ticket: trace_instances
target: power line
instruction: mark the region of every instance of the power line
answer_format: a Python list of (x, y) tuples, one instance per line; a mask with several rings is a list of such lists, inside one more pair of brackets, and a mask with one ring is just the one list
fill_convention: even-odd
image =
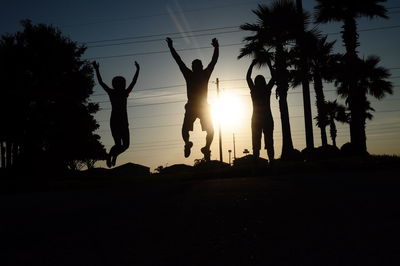
[(163, 33), (147, 35), (133, 36), (124, 37), (111, 39), (105, 39), (101, 40), (91, 41), (81, 42), (84, 43), (88, 43), (86, 44), (93, 43), (110, 42), (115, 41), (132, 40), (136, 39), (140, 39), (156, 37), (167, 36), (184, 34), (200, 32), (204, 32), (221, 30), (228, 29), (238, 28), (240, 26), (238, 25), (234, 26), (229, 26), (213, 28), (202, 29), (187, 31), (177, 32)]
[[(168, 124), (164, 125), (155, 125), (140, 127), (130, 127), (129, 129), (135, 130), (136, 129), (144, 129), (155, 128), (172, 127), (181, 126), (181, 124)], [(376, 111), (373, 113), (378, 113), (395, 112), (400, 112), (400, 109), (396, 109), (392, 110), (388, 110)], [(299, 115), (295, 116), (291, 116), (288, 118), (300, 118), (304, 116), (302, 115)], [(96, 132), (107, 132), (111, 131), (108, 129), (104, 129), (106, 130), (99, 130)], [(296, 130), (292, 130), (290, 131), (295, 132), (296, 132)], [(297, 130), (298, 131), (304, 131), (302, 130)]]
[[(133, 93), (137, 92), (148, 91), (157, 90), (161, 90), (169, 88), (185, 87), (187, 85), (183, 84), (175, 84), (177, 85), (172, 85), (159, 87), (155, 87), (142, 89), (135, 89), (134, 88)], [(222, 82), (227, 82), (240, 81), (244, 81), (247, 79), (241, 78), (239, 79), (223, 79), (219, 81)], [(97, 93), (89, 96), (92, 96), (90, 97), (102, 96), (107, 95), (107, 93)], [(400, 69), (400, 67), (391, 67), (393, 68), (388, 68), (386, 69), (392, 70), (396, 69)], [(390, 77), (393, 78), (397, 78), (400, 76), (396, 76), (394, 77)], [(209, 84), (214, 84), (214, 82), (209, 82)], [(239, 88), (248, 88), (246, 87), (236, 87)], [(230, 88), (224, 88), (227, 89), (232, 89)]]
[[(145, 91), (160, 90), (170, 88), (174, 88), (187, 86), (184, 84), (178, 84), (176, 85), (164, 86), (160, 87), (156, 87), (144, 89), (136, 89), (138, 90), (134, 89), (133, 92), (133, 93), (138, 92)], [(107, 93), (100, 93), (91, 95), (92, 96), (98, 96), (107, 95)]]
[[(154, 103), (144, 104), (132, 105), (128, 105), (127, 108), (131, 108), (147, 106), (158, 105), (168, 104), (179, 103), (186, 102), (186, 100), (181, 100), (177, 101), (164, 102)], [(111, 110), (111, 108), (101, 108), (101, 110)]]
[[(123, 57), (133, 56), (146, 55), (157, 54), (168, 53), (171, 51), (167, 50), (163, 50), (165, 51), (160, 51), (144, 52), (140, 53), (122, 54), (118, 55), (102, 56), (87, 58), (85, 59), (87, 60), (102, 59), (114, 58)], [(365, 29), (360, 29), (358, 30), (359, 32), (364, 31), (373, 31), (378, 30), (389, 29), (400, 28), (400, 25), (394, 25), (392, 26), (380, 27)], [(186, 51), (204, 49), (209, 49), (213, 47), (208, 47), (189, 48), (176, 50), (179, 51)], [(226, 47), (242, 45), (242, 43), (232, 43), (234, 44), (220, 45), (220, 47)], [(339, 33), (341, 32), (338, 32), (334, 33), (328, 33), (327, 35), (341, 34)]]
[[(94, 45), (86, 47), (88, 48), (96, 48), (114, 46), (125, 45), (129, 44), (146, 43), (152, 42), (163, 41), (166, 39), (162, 38), (157, 38), (159, 39), (143, 40), (135, 41), (116, 43), (106, 44)], [(212, 33), (208, 33), (193, 35), (188, 35), (176, 37), (173, 38), (175, 39), (179, 39), (197, 37), (208, 36), (212, 35), (221, 34), (225, 34), (241, 32), (243, 30), (235, 30), (233, 31), (228, 31)]]
[[(184, 93), (177, 93), (165, 94), (154, 96), (146, 96), (140, 97), (128, 98), (128, 100), (135, 100), (146, 99), (155, 98), (171, 96), (180, 95), (186, 95), (186, 92), (182, 92)], [(111, 101), (107, 100), (103, 100), (105, 101), (97, 101), (94, 103), (108, 103)]]
[[(127, 108), (133, 108), (147, 106), (160, 105), (167, 104), (182, 103), (187, 101), (185, 100), (178, 100), (174, 101), (160, 102), (155, 103), (151, 103), (134, 105), (128, 105)], [(149, 96), (141, 98), (137, 98), (137, 99), (150, 98), (158, 98), (164, 96), (181, 95), (187, 93), (173, 93), (175, 94), (170, 94), (158, 96)], [(300, 94), (303, 92), (299, 91), (292, 91), (287, 93), (288, 95), (295, 94)], [(324, 92), (335, 92), (338, 90), (334, 89), (330, 89), (332, 90), (324, 90)], [(396, 99), (386, 99), (387, 101), (389, 100), (393, 101), (394, 100), (399, 100), (399, 98), (394, 98)], [(101, 110), (111, 110), (111, 108), (101, 108)], [(95, 102), (98, 103), (106, 103), (110, 101), (101, 101), (99, 102)], [(238, 87), (235, 89), (244, 89), (248, 87), (246, 87)], [(248, 97), (251, 95), (241, 95), (244, 96)], [(311, 93), (315, 93), (315, 91), (311, 91)], [(379, 101), (371, 101), (374, 102), (381, 102)], [(301, 106), (303, 105), (299, 105), (297, 106)], [(131, 100), (135, 100), (135, 97), (134, 99)]]
[[(170, 51), (168, 50), (162, 50), (164, 51), (160, 51), (144, 52), (140, 53), (122, 54), (118, 55), (102, 56), (96, 57), (86, 58), (86, 60), (105, 59), (113, 58), (126, 57), (133, 56), (148, 55), (155, 54), (170, 53)], [(182, 49), (175, 50), (178, 51), (188, 51), (195, 50), (210, 49), (214, 47), (205, 46), (207, 47), (190, 48)], [(238, 46), (243, 44), (241, 43), (235, 43), (233, 44), (219, 45), (219, 47), (225, 47)]]
[(249, 4), (256, 1), (243, 1), (243, 2), (227, 4), (226, 5), (212, 6), (194, 9), (185, 10), (179, 11), (173, 11), (154, 14), (138, 16), (134, 17), (130, 17), (115, 19), (110, 19), (99, 21), (84, 23), (65, 25), (61, 26), (64, 27), (75, 27), (91, 25), (103, 24), (110, 23), (120, 22), (132, 20), (144, 19), (153, 17), (164, 16), (172, 14), (189, 13), (201, 11), (206, 10), (212, 10), (224, 8), (234, 7), (236, 6)]

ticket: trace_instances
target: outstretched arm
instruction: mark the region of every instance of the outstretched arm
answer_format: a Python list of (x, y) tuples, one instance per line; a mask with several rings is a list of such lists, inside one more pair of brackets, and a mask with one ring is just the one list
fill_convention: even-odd
[(249, 67), (248, 71), (247, 72), (246, 78), (248, 85), (251, 91), (252, 90), (254, 89), (254, 85), (253, 81), (251, 77), (253, 68), (256, 63), (256, 59), (254, 59)]
[(173, 42), (171, 38), (167, 37), (166, 40), (167, 43), (171, 53), (174, 59), (178, 65), (180, 69), (184, 76), (186, 75), (186, 73), (190, 72), (190, 71), (180, 57), (173, 46)]
[(98, 81), (98, 82), (101, 86), (107, 93), (111, 91), (111, 89), (104, 83), (100, 74), (99, 67), (99, 63), (95, 61), (93, 61), (92, 64), (95, 70)]
[(140, 69), (140, 66), (139, 65), (135, 60), (136, 72), (134, 76), (132, 81), (128, 87), (126, 91), (127, 91), (127, 95), (128, 94), (131, 92), (137, 81)]
[(273, 87), (275, 83), (275, 77), (276, 79), (275, 71), (273, 67), (270, 59), (268, 57), (267, 59), (267, 64), (270, 70), (271, 76), (271, 78), (269, 82), (268, 83), (268, 87)]
[(215, 38), (213, 38), (212, 41), (212, 46), (214, 47), (214, 51), (211, 62), (210, 63), (207, 67), (206, 70), (210, 72), (212, 72), (217, 62), (219, 55), (219, 44), (217, 39)]

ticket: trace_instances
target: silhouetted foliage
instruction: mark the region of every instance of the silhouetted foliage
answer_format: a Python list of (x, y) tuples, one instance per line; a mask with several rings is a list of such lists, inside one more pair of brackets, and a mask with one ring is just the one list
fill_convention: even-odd
[(197, 166), (201, 164), (206, 162), (207, 161), (203, 158), (199, 158), (201, 159), (194, 159), (194, 165), (192, 166)]
[[(328, 101), (324, 103), (325, 117), (323, 117), (323, 123), (327, 123), (330, 127), (330, 134), (332, 141), (332, 145), (336, 147), (336, 143), (337, 131), (335, 121), (338, 121), (344, 123), (348, 123), (349, 121), (349, 113), (346, 112), (346, 107), (337, 103), (337, 100), (334, 101)], [(317, 116), (315, 119), (317, 120), (317, 125), (319, 125), (321, 116)]]
[(357, 49), (359, 45), (356, 19), (362, 17), (367, 17), (371, 18), (378, 17), (387, 18), (387, 10), (381, 3), (387, 2), (385, 0), (317, 0), (318, 4), (315, 8), (315, 18), (317, 23), (325, 23), (333, 21), (343, 22), (343, 26), (342, 37), (346, 52), (343, 58), (343, 66), (342, 64), (343, 75), (341, 81), (342, 90), (347, 91), (347, 102), (352, 118), (350, 121), (350, 135), (355, 151), (360, 154), (367, 154), (365, 127), (365, 104), (366, 99), (365, 90), (360, 83), (363, 78), (364, 73), (360, 66), (360, 60), (358, 56)]
[(154, 169), (155, 172), (160, 173), (163, 171), (164, 167), (164, 166), (161, 165), (157, 167)]
[[(293, 52), (293, 64), (295, 68), (291, 72), (290, 70), (291, 76), (292, 86), (295, 87), (301, 84), (305, 76), (308, 81), (309, 82), (313, 81), (314, 88), (316, 99), (316, 104), (318, 115), (318, 121), (317, 125), (320, 129), (322, 146), (328, 145), (326, 131), (325, 129), (328, 124), (325, 106), (325, 98), (323, 88), (323, 81), (332, 81), (334, 77), (333, 73), (334, 66), (337, 60), (338, 55), (332, 53), (335, 42), (327, 42), (327, 36), (323, 36), (318, 30), (312, 30), (306, 32), (304, 39), (305, 44), (303, 49), (301, 51), (300, 47), (296, 46)], [(309, 68), (307, 74), (300, 70), (302, 65), (300, 54), (302, 51), (303, 57), (307, 60)]]
[[(366, 153), (366, 135), (365, 128), (367, 119), (372, 119), (373, 117), (370, 111), (374, 111), (367, 99), (367, 94), (380, 100), (388, 94), (393, 94), (393, 84), (387, 79), (391, 76), (389, 70), (381, 66), (378, 66), (380, 59), (378, 56), (369, 56), (365, 59), (361, 59), (357, 58), (355, 61), (357, 68), (357, 79), (354, 83), (357, 89), (355, 93), (357, 94), (356, 102), (356, 106), (353, 105), (355, 98), (351, 96), (353, 93), (349, 82), (352, 77), (349, 76), (349, 71), (346, 65), (348, 64), (344, 57), (340, 62), (339, 65), (335, 70), (336, 79), (335, 84), (338, 88), (338, 94), (344, 98), (350, 111), (349, 120), (350, 125), (356, 123), (357, 125), (358, 138), (363, 140), (362, 147), (365, 147), (364, 153)], [(354, 149), (360, 153), (360, 143), (356, 144), (353, 140), (351, 141), (354, 145)]]
[(19, 157), (19, 163), (26, 167), (64, 169), (78, 161), (97, 159), (102, 159), (105, 152), (103, 145), (99, 141), (100, 137), (93, 133), (99, 126), (92, 115), (98, 111), (98, 104), (87, 102), (94, 86), (92, 68), (88, 62), (80, 58), (87, 48), (79, 45), (63, 35), (57, 28), (41, 24), (35, 25), (27, 20), (22, 22), (23, 30), (14, 34), (2, 36), (0, 42), (0, 97), (1, 101), (0, 109), (3, 116), (2, 123), (1, 140), (14, 145)]

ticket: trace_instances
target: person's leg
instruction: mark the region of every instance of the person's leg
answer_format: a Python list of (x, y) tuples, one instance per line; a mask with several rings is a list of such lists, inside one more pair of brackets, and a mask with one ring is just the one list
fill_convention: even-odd
[(109, 168), (112, 167), (112, 162), (114, 155), (117, 151), (121, 145), (121, 137), (119, 133), (118, 127), (116, 125), (113, 121), (113, 119), (111, 119), (110, 127), (111, 129), (112, 136), (114, 141), (114, 145), (110, 150), (107, 156), (107, 162), (106, 160), (107, 165)]
[(213, 141), (214, 135), (214, 131), (213, 127), (211, 127), (206, 130), (207, 135), (206, 136), (206, 143), (205, 148), (209, 150), (210, 150), (210, 147)]
[(185, 158), (189, 157), (190, 155), (193, 144), (190, 140), (189, 141), (190, 137), (189, 131), (193, 131), (193, 124), (196, 118), (196, 117), (186, 104), (185, 107), (186, 110), (182, 127), (181, 134), (182, 132), (182, 137), (185, 143), (184, 150), (184, 154)]
[(214, 129), (211, 127), (206, 130), (207, 133), (206, 138), (206, 144), (202, 149), (201, 147), (201, 151), (204, 155), (204, 159), (207, 161), (210, 161), (211, 152), (210, 147), (212, 143), (214, 135)]
[(205, 106), (207, 107), (204, 107), (204, 110), (200, 110), (201, 115), (200, 117), (200, 121), (202, 129), (202, 131), (206, 131), (207, 135), (206, 136), (206, 142), (205, 146), (201, 149), (201, 151), (204, 155), (205, 160), (208, 161), (210, 160), (210, 156), (211, 152), (210, 149), (214, 136), (214, 130), (209, 106)]
[(251, 125), (252, 131), (252, 143), (253, 155), (255, 158), (259, 158), (261, 146), (261, 129), (259, 125), (259, 121), (257, 121), (257, 118), (253, 117), (252, 116), (252, 121)]
[(122, 130), (121, 129), (120, 145), (117, 146), (114, 152), (112, 159), (112, 165), (115, 166), (116, 162), (118, 156), (129, 148), (130, 142), (129, 128), (127, 127)]
[(270, 162), (270, 163), (274, 161), (274, 148), (273, 133), (273, 129), (269, 128), (265, 129), (264, 130), (264, 134), (265, 148), (267, 151), (268, 158)]
[(119, 153), (119, 149), (120, 151), (122, 144), (121, 146), (122, 139), (121, 137), (117, 135), (113, 135), (114, 140), (115, 144), (110, 150), (110, 151), (107, 158), (107, 165), (108, 167), (112, 167), (114, 164), (115, 159), (116, 161), (116, 157)]

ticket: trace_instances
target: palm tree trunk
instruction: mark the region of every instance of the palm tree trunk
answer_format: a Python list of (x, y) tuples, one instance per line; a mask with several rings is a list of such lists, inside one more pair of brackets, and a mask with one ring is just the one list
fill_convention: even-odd
[(12, 153), (12, 143), (10, 141), (6, 141), (6, 168), (10, 168), (12, 163), (11, 159)]
[(287, 93), (289, 85), (288, 84), (288, 75), (286, 67), (286, 61), (284, 55), (284, 51), (282, 46), (278, 45), (276, 48), (276, 60), (277, 82), (277, 90), (279, 97), (279, 106), (281, 118), (282, 136), (282, 148), (281, 159), (290, 159), (293, 149), (293, 143), (292, 141), (290, 124), (288, 107), (287, 100)]
[(18, 149), (19, 151), (19, 145), (15, 142), (13, 143), (12, 152), (12, 164), (15, 166), (18, 159), (17, 159), (19, 155)]
[(292, 141), (290, 124), (288, 107), (287, 100), (287, 92), (283, 92), (279, 93), (279, 107), (281, 116), (282, 138), (283, 138), (282, 149), (281, 158), (284, 159), (290, 159), (290, 156), (293, 150), (293, 145)]
[[(297, 41), (301, 51), (300, 58), (301, 65), (300, 70), (302, 74), (302, 83), (303, 97), (304, 119), (305, 124), (306, 146), (309, 149), (315, 148), (314, 147), (313, 129), (312, 120), (311, 104), (310, 95), (309, 81), (307, 75), (309, 66), (306, 57), (304, 53), (304, 26), (303, 19), (299, 21), (301, 28), (301, 34)], [(303, 14), (302, 0), (296, 0), (296, 8), (300, 18)]]
[(322, 79), (318, 71), (314, 71), (314, 88), (316, 96), (316, 103), (318, 115), (318, 121), (319, 121), (318, 125), (320, 129), (321, 133), (321, 138), (322, 146), (327, 146), (328, 144), (326, 130), (327, 122), (325, 102)]
[(5, 168), (6, 166), (5, 151), (4, 141), (2, 141), (0, 142), (1, 152), (0, 150), (1, 154), (1, 168)]
[(335, 124), (333, 116), (330, 123), (330, 134), (332, 141), (333, 146), (337, 147), (336, 141), (337, 133), (336, 125)]
[(348, 85), (348, 102), (351, 113), (350, 130), (350, 137), (356, 153), (361, 154), (365, 154), (367, 151), (366, 145), (365, 124), (365, 119), (363, 114), (365, 111), (363, 107), (366, 104), (362, 102), (366, 100), (365, 95), (357, 85), (357, 82), (359, 78), (358, 69), (359, 71), (358, 62), (357, 48), (359, 45), (358, 41), (357, 24), (354, 17), (350, 17), (345, 20), (343, 28), (342, 36), (346, 49), (346, 53), (345, 57), (347, 69), (346, 69)]

